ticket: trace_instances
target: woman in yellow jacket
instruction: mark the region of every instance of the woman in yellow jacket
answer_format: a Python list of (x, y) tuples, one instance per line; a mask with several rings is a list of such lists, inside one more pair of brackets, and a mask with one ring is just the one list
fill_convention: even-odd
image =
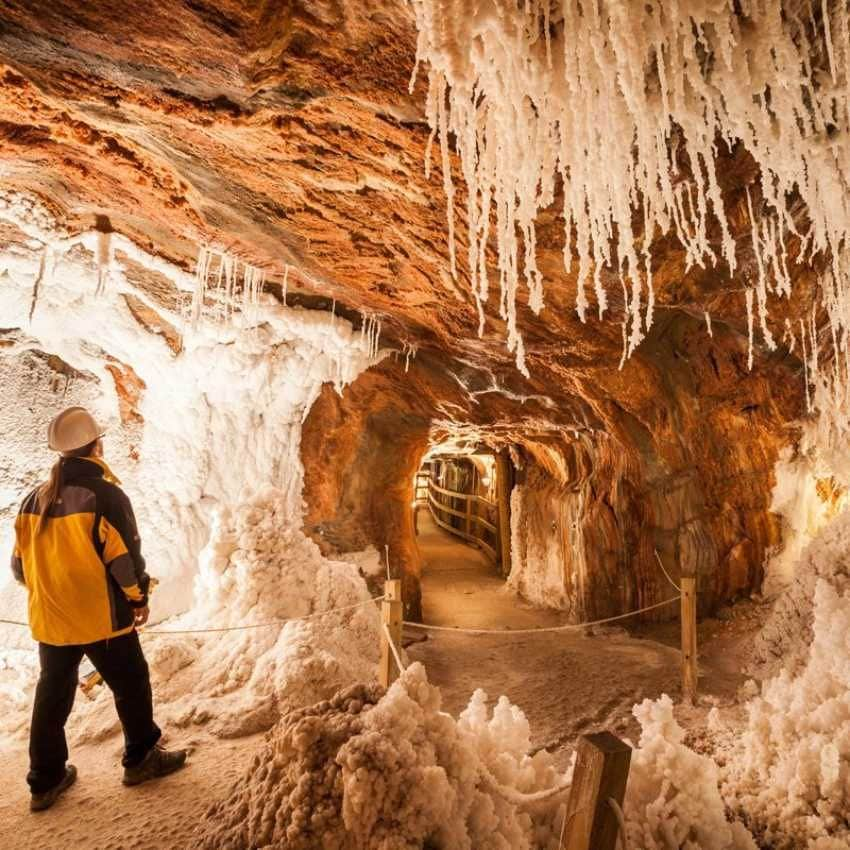
[(102, 459), (102, 430), (85, 408), (71, 407), (59, 414), (49, 425), (49, 448), (60, 453), (48, 480), (24, 500), (15, 523), (16, 538), (11, 570), (27, 588), (29, 621), (33, 637), (39, 643), (40, 671), (34, 702), (30, 736), (30, 769), (27, 779), (32, 793), (31, 810), (46, 810), (76, 780), (76, 769), (67, 763), (68, 752), (64, 728), (73, 705), (82, 657), (87, 656), (113, 693), (115, 705), (124, 730), (125, 741), (123, 782), (131, 786), (174, 771), (185, 763), (186, 751), (168, 752), (158, 745), (161, 733), (154, 721), (149, 673), (135, 627), (147, 622), (149, 582), (131, 503)]

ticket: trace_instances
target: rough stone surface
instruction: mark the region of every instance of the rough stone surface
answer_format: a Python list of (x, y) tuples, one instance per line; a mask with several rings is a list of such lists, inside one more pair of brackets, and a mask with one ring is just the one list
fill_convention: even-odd
[[(279, 293), (288, 266), (290, 298), (317, 308), (378, 313), (384, 318), (384, 345), (417, 344), (420, 352), (406, 373), (403, 359), (387, 360), (336, 399), (328, 387), (307, 421), (303, 453), (309, 526), (328, 549), (388, 544), (405, 572), (409, 611), (417, 610), (417, 559), (409, 515), (413, 472), (430, 436), (463, 431), (493, 445), (519, 445), (539, 524), (523, 530), (530, 538), (551, 532), (552, 512), (571, 516), (581, 532), (580, 558), (570, 529), (561, 528), (566, 589), (578, 616), (604, 615), (664, 598), (665, 584), (653, 558), (656, 547), (669, 565), (700, 573), (701, 605), (707, 608), (758, 587), (766, 551), (780, 541), (778, 525), (768, 508), (777, 451), (794, 436), (786, 426), (801, 413), (802, 381), (797, 357), (760, 352), (748, 373), (744, 283), (749, 270), (745, 189), (756, 177), (751, 159), (738, 147), (720, 169), (742, 267), (734, 280), (724, 268), (687, 270), (681, 245), (666, 237), (653, 244), (657, 321), (636, 355), (619, 371), (622, 305), (619, 282), (605, 276), (612, 303), (607, 319), (580, 324), (574, 312), (575, 281), (562, 270), (562, 230), (556, 206), (538, 223), (538, 264), (545, 276), (547, 307), (535, 318), (523, 300), (518, 310), (531, 379), (520, 376), (504, 346), (505, 327), (491, 299), (482, 339), (463, 262), (456, 282), (449, 274), (440, 163), (427, 182), (422, 168), (427, 137), (421, 87), (407, 93), (416, 40), (411, 14), (403, 0), (167, 0), (81, 4), (73, 0), (6, 4), (0, 12), (0, 145), (4, 186), (38, 194), (72, 229), (113, 228), (190, 271), (199, 242), (212, 242), (267, 270), (271, 291)], [(790, 245), (796, 298), (770, 307), (778, 323), (807, 305), (814, 272), (793, 263), (798, 245)], [(180, 352), (181, 336), (148, 306), (130, 303), (139, 322)], [(150, 303), (173, 305), (176, 295), (161, 275), (138, 269)], [(136, 387), (128, 364), (112, 373), (129, 417)], [(711, 312), (714, 335), (709, 339), (702, 316)], [(465, 232), (458, 227), (458, 255), (464, 257)]]

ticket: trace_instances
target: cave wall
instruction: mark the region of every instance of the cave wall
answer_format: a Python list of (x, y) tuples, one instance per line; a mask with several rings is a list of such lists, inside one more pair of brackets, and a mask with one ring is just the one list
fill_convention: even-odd
[(339, 395), (330, 384), (325, 384), (304, 423), (301, 452), (304, 474), (305, 529), (327, 554), (358, 551), (372, 544), (383, 559), (388, 546), (392, 576), (402, 578), (406, 617), (421, 617), (420, 577), (422, 564), (415, 538), (411, 506), (414, 494), (414, 478), (428, 445), (430, 420), (420, 400), (410, 398), (414, 386), (402, 381), (397, 362), (390, 361), (365, 373)]
[[(338, 395), (326, 384), (305, 423), (301, 457), (305, 467), (306, 522), (311, 533), (330, 552), (390, 546), (392, 564), (404, 573), (408, 615), (418, 615), (420, 561), (411, 521), (412, 479), (429, 442), (460, 435), (496, 450), (510, 446), (517, 469), (513, 496), (511, 589), (533, 603), (568, 610), (576, 621), (606, 617), (665, 601), (675, 594), (656, 562), (656, 549), (674, 580), (684, 573), (698, 577), (702, 613), (761, 588), (766, 560), (782, 545), (782, 522), (771, 509), (777, 459), (795, 435), (783, 424), (798, 413), (797, 384), (776, 385), (771, 376), (781, 369), (791, 377), (798, 364), (790, 358), (746, 370), (746, 340), (719, 323), (708, 340), (703, 322), (683, 314), (662, 315), (645, 348), (622, 369), (564, 370), (564, 377), (584, 405), (584, 428), (557, 423), (551, 408), (544, 420), (531, 400), (477, 390), (476, 376), (429, 355), (417, 360), (407, 373), (401, 360), (390, 356)], [(648, 613), (653, 620), (678, 616), (675, 605)]]
[[(700, 612), (709, 613), (723, 603), (761, 590), (766, 562), (783, 545), (782, 520), (773, 510), (775, 471), (781, 452), (794, 438), (794, 430), (781, 427), (797, 410), (792, 386), (775, 386), (768, 377), (772, 364), (746, 371), (740, 337), (720, 326), (707, 346), (699, 321), (680, 316), (669, 319), (625, 372), (631, 391), (605, 406), (606, 430), (578, 432), (555, 439), (523, 440), (513, 525), (514, 562), (510, 582), (517, 592), (536, 603), (571, 610), (578, 620), (601, 618), (660, 602), (675, 594), (657, 564), (655, 550), (674, 579), (683, 574), (698, 576)], [(653, 611), (651, 618), (665, 619), (675, 614), (675, 607)]]

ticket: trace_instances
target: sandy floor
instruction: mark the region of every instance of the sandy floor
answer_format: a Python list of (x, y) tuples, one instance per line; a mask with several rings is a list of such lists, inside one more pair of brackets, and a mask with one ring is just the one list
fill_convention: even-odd
[[(263, 735), (236, 741), (222, 741), (201, 737), (194, 740), (189, 763), (182, 771), (162, 780), (127, 789), (121, 783), (121, 742), (117, 737), (100, 744), (73, 748), (70, 761), (78, 767), (78, 782), (48, 811), (32, 814), (28, 811), (29, 793), (24, 781), (27, 762), (25, 750), (17, 747), (0, 755), (0, 774), (4, 779), (4, 789), (0, 799), (0, 847), (4, 850), (184, 850), (192, 846), (191, 835), (195, 825), (212, 800), (224, 794), (245, 769), (262, 741)], [(178, 738), (172, 744), (182, 744)]]
[[(438, 632), (408, 647), (409, 658), (425, 663), (432, 681), (443, 689), (444, 709), (454, 714), (464, 709), (475, 687), (482, 687), (492, 698), (504, 693), (529, 715), (535, 747), (551, 750), (562, 764), (567, 762), (577, 736), (603, 727), (632, 739), (638, 732), (630, 713), (633, 703), (667, 692), (676, 699), (679, 693), (678, 623), (659, 626), (634, 628), (631, 635), (619, 627), (591, 637), (579, 632), (515, 635), (475, 636)], [(180, 774), (130, 790), (120, 785), (120, 738), (73, 747), (71, 759), (81, 771), (79, 781), (52, 810), (34, 816), (28, 812), (28, 790), (24, 782), (28, 760), (23, 740), (3, 743), (0, 765), (4, 788), (0, 800), (0, 849), (15, 850), (190, 850), (194, 826), (211, 801), (223, 795), (245, 769), (262, 742), (262, 736), (224, 742), (196, 732), (194, 739), (174, 738), (173, 744), (189, 743), (194, 747), (189, 766)], [(420, 544), (426, 561), (423, 582), (426, 622), (474, 627), (525, 628), (559, 623), (558, 613), (538, 611), (515, 601), (480, 553), (439, 530), (422, 515)], [(701, 706), (677, 712), (686, 725), (699, 728), (712, 702), (730, 703), (744, 678), (741, 669), (747, 643), (763, 617), (757, 609), (744, 606), (732, 622), (707, 621), (701, 625)], [(406, 642), (421, 636), (420, 630), (407, 629)]]
[[(504, 583), (480, 552), (437, 527), (424, 510), (419, 517), (419, 544), (423, 559), (423, 606), (425, 623), (473, 628), (505, 628), (506, 635), (467, 635), (407, 628), (405, 642), (427, 635), (427, 640), (408, 645), (409, 658), (424, 662), (431, 680), (442, 688), (445, 709), (455, 715), (465, 707), (474, 688), (481, 687), (492, 697), (504, 694), (525, 711), (531, 724), (534, 746), (559, 754), (559, 761), (567, 761), (579, 735), (604, 729), (635, 740), (640, 730), (630, 711), (635, 703), (667, 693), (676, 701), (680, 698), (679, 620), (660, 625), (620, 627), (601, 629), (591, 637), (582, 631), (551, 632), (540, 635), (511, 635), (509, 630), (557, 625), (564, 621), (558, 612), (542, 611), (523, 604), (507, 591)], [(680, 709), (680, 719), (687, 724), (701, 724), (711, 705), (731, 703), (746, 678), (742, 671), (750, 637), (759, 627), (766, 613), (744, 605), (728, 624), (709, 619), (700, 624), (700, 701), (694, 709)]]
[(436, 526), (428, 509), (420, 509), (418, 517), (419, 534), (417, 540), (423, 561), (422, 583), (423, 613), (424, 621), (428, 624), (466, 628), (533, 628), (560, 624), (567, 621), (559, 612), (537, 609), (523, 603), (507, 590), (505, 582), (482, 552)]

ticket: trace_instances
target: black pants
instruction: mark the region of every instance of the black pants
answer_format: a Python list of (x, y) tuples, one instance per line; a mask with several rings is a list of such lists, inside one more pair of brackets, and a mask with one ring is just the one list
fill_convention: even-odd
[(124, 767), (137, 766), (160, 739), (161, 733), (153, 720), (152, 695), (148, 668), (136, 631), (125, 635), (86, 645), (56, 646), (40, 643), (39, 650), (41, 672), (35, 693), (30, 738), (30, 769), (27, 778), (32, 793), (42, 793), (56, 785), (64, 775), (68, 751), (64, 728), (72, 708), (78, 683), (78, 667), (84, 655), (88, 657), (112, 692), (125, 737)]

